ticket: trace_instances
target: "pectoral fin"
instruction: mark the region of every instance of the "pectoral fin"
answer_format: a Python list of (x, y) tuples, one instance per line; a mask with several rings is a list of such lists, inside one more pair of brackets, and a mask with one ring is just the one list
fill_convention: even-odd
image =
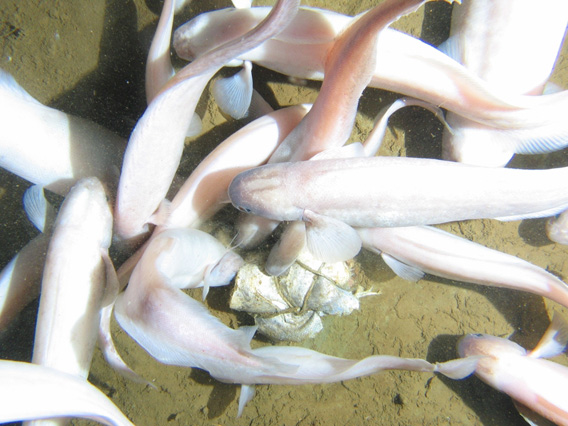
[(338, 262), (350, 259), (357, 255), (361, 248), (362, 242), (357, 232), (350, 226), (345, 223), (333, 218), (324, 216), (308, 210), (304, 210), (303, 219), (306, 223), (306, 239), (308, 248), (314, 257), (325, 262)]
[(458, 63), (462, 63), (462, 48), (459, 42), (459, 38), (454, 35), (449, 37), (443, 42), (438, 46), (438, 49), (449, 57), (453, 59)]
[(238, 331), (242, 332), (242, 339), (241, 343), (244, 348), (250, 349), (250, 344), (258, 328), (256, 325), (254, 326), (243, 326), (239, 327)]
[(189, 126), (186, 132), (186, 137), (191, 137), (196, 136), (200, 134), (202, 130), (202, 122), (201, 118), (197, 113), (193, 113)]
[(564, 149), (568, 144), (566, 135), (561, 133), (557, 135), (548, 137), (536, 137), (528, 139), (519, 139), (514, 148), (516, 154), (540, 154), (558, 151)]
[(278, 242), (273, 246), (265, 263), (265, 271), (272, 276), (279, 276), (286, 272), (296, 260), (300, 253), (304, 248), (306, 244), (306, 232), (305, 223), (301, 221), (296, 221), (287, 225)]
[(25, 191), (23, 199), (23, 204), (27, 217), (38, 230), (43, 233), (49, 231), (54, 222), (56, 216), (56, 212), (52, 205), (46, 200), (43, 187), (38, 185), (33, 185)]
[(252, 74), (252, 64), (248, 61), (244, 61), (242, 70), (230, 77), (217, 80), (213, 83), (212, 90), (215, 99), (222, 112), (236, 119), (240, 119), (245, 117), (251, 103), (253, 89)]

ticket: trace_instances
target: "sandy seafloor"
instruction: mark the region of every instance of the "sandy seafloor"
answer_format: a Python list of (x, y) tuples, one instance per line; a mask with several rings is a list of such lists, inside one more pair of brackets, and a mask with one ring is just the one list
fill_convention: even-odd
[[(89, 380), (107, 394), (136, 425), (348, 425), (371, 424), (396, 425), (508, 425), (525, 424), (508, 398), (472, 377), (458, 382), (424, 373), (392, 372), (335, 384), (295, 386), (257, 386), (257, 393), (240, 418), (236, 419), (239, 390), (236, 385), (220, 384), (203, 371), (161, 365), (144, 352), (114, 324), (114, 335), (119, 352), (140, 375), (156, 384), (158, 390), (128, 381), (109, 369), (97, 348)], [(145, 57), (162, 4), (151, 0), (93, 0), (88, 2), (57, 0), (3, 0), (0, 4), (0, 66), (14, 75), (21, 85), (43, 103), (98, 122), (127, 137), (145, 106), (143, 83)], [(487, 333), (510, 338), (531, 349), (546, 328), (553, 310), (568, 316), (567, 310), (539, 297), (518, 292), (466, 284), (428, 276), (416, 284), (397, 278), (378, 256), (363, 252), (355, 259), (363, 266), (362, 286), (380, 288), (381, 296), (364, 298), (359, 311), (347, 317), (325, 317), (323, 333), (301, 345), (336, 356), (354, 358), (383, 354), (443, 361), (456, 357), (456, 341), (465, 333)], [(544, 220), (505, 223), (492, 220), (478, 220), (440, 226), (458, 235), (526, 259), (568, 280), (568, 248), (549, 242), (544, 232)], [(414, 108), (398, 113), (392, 120), (380, 155), (440, 157), (441, 126), (429, 114)], [(0, 170), (0, 268), (36, 234), (21, 209), (21, 197), (29, 183)], [(240, 123), (226, 121), (205, 97), (197, 110), (204, 118), (204, 134), (187, 142), (181, 172), (186, 175), (216, 145), (238, 128)], [(319, 83), (295, 86), (282, 76), (256, 68), (256, 87), (274, 107), (314, 101)], [(443, 3), (433, 3), (397, 23), (396, 27), (437, 44), (447, 35), (451, 7)], [(31, 357), (36, 304), (31, 304), (0, 339), (0, 357), (28, 361)], [(368, 90), (363, 94), (353, 140), (363, 140), (377, 111), (396, 96), (379, 90)], [(212, 289), (208, 301), (211, 311), (231, 327), (252, 323), (250, 317), (229, 311), (228, 304), (231, 287)], [(354, 15), (372, 6), (376, 0), (313, 1), (301, 2)], [(568, 165), (568, 156), (563, 152), (553, 155), (514, 159), (514, 166), (544, 168)], [(176, 27), (200, 11), (229, 6), (229, 2), (197, 0), (176, 19)], [(568, 62), (561, 55), (552, 81), (568, 88)], [(218, 216), (211, 228), (228, 228), (232, 214), (230, 210)], [(253, 346), (270, 344), (262, 339), (253, 341)], [(366, 182), (365, 185), (389, 185), (389, 182)], [(92, 424), (82, 420), (74, 420), (73, 424)], [(567, 363), (564, 355), (557, 362)]]

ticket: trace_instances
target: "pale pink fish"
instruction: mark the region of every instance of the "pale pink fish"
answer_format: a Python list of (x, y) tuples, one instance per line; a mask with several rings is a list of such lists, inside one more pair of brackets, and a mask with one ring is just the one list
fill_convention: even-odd
[(47, 418), (72, 417), (79, 417), (89, 419), (110, 426), (129, 426), (133, 425), (105, 394), (91, 384), (85, 379), (50, 368), (23, 362), (0, 360), (0, 398), (2, 405), (0, 412), (0, 423)]
[(114, 133), (92, 122), (43, 105), (26, 92), (7, 72), (0, 70), (0, 120), (2, 131), (0, 138), (0, 166), (24, 179), (64, 196), (74, 183), (85, 177), (96, 176), (114, 191), (118, 181), (120, 163), (125, 146), (125, 141)]
[(380, 254), (397, 275), (416, 282), (426, 273), (454, 280), (529, 292), (550, 299), (568, 308), (568, 285), (544, 269), (519, 258), (484, 246), (433, 227), (422, 226), (396, 228), (361, 228), (357, 230), (363, 242), (363, 247)]
[(515, 400), (521, 407), (521, 413), (532, 423), (534, 412), (558, 425), (568, 426), (568, 400), (565, 395), (565, 391), (568, 384), (568, 367), (542, 358), (547, 358), (555, 356), (561, 353), (568, 342), (568, 325), (556, 313), (549, 328), (533, 351), (529, 352), (517, 344), (506, 339), (482, 334), (471, 334), (464, 336), (457, 347), (461, 357), (482, 356), (480, 357), (475, 373), (481, 380), (498, 390), (507, 394)]
[(324, 150), (344, 145), (350, 136), (354, 123), (360, 96), (369, 83), (377, 64), (377, 55), (378, 35), (385, 28), (400, 17), (416, 10), (425, 0), (386, 0), (353, 21), (337, 36), (325, 59), (324, 68), (325, 74), (321, 88), (311, 110), (301, 122), (287, 137), (272, 156), (269, 162), (295, 161), (308, 159)]
[(565, 209), (568, 205), (568, 190), (565, 183), (568, 178), (568, 168), (545, 170), (533, 170), (485, 168), (438, 160), (412, 158), (373, 157), (367, 158), (327, 159), (305, 162), (268, 164), (239, 174), (229, 185), (229, 199), (239, 210), (277, 220), (302, 220), (306, 222), (307, 244), (313, 255), (324, 261), (342, 261), (354, 256), (360, 249), (361, 239), (352, 227), (390, 227), (432, 224), (468, 219), (491, 218), (513, 219), (549, 216)]
[[(525, 140), (553, 140), (568, 133), (563, 125), (560, 111), (564, 111), (568, 98), (568, 93), (550, 95), (541, 99), (528, 96), (516, 96), (496, 92), (482, 80), (457, 62), (428, 44), (398, 31), (386, 29), (379, 34), (377, 49), (378, 62), (370, 86), (388, 90), (424, 100), (452, 111), (476, 121), (499, 128), (514, 131)], [(323, 79), (325, 61), (334, 43), (335, 38), (350, 22), (352, 18), (327, 10), (302, 8), (297, 17), (288, 28), (279, 35), (240, 57), (282, 73), (299, 78)], [(239, 9), (226, 9), (201, 15), (178, 29), (174, 35), (174, 47), (180, 57), (189, 59), (216, 46), (224, 40), (242, 34), (267, 12), (253, 8), (251, 10)]]
[[(117, 299), (115, 310), (116, 317), (121, 327), (158, 361), (167, 364), (204, 369), (221, 382), (243, 384), (239, 404), (239, 415), (254, 393), (253, 384), (291, 384), (326, 383), (350, 379), (389, 369), (399, 369), (430, 372), (437, 371), (455, 378), (466, 377), (475, 367), (477, 360), (459, 364), (435, 365), (420, 359), (408, 359), (391, 356), (372, 356), (359, 361), (339, 358), (319, 353), (305, 348), (276, 346), (251, 349), (249, 343), (255, 331), (255, 327), (246, 327), (236, 330), (227, 327), (200, 303), (180, 290), (194, 285), (196, 276), (205, 281), (214, 281), (219, 284), (228, 283), (239, 268), (216, 255), (217, 261), (215, 269), (208, 268), (208, 253), (211, 246), (200, 241), (204, 233), (190, 229), (170, 229), (153, 238), (133, 272), (127, 289)], [(218, 275), (215, 270), (223, 272)]]
[(59, 211), (49, 245), (44, 270), (34, 345), (33, 362), (85, 378), (87, 377), (97, 336), (106, 283), (107, 270), (113, 267), (107, 255), (111, 240), (112, 217), (104, 189), (96, 178), (86, 178), (78, 182), (70, 191)]
[[(124, 362), (116, 350), (110, 336), (110, 316), (114, 300), (118, 293), (118, 285), (112, 264), (108, 256), (111, 235), (112, 219), (104, 190), (97, 178), (84, 178), (72, 187), (60, 210), (53, 235), (52, 231), (55, 212), (45, 198), (41, 187), (31, 186), (24, 195), (24, 207), (29, 218), (42, 233), (23, 248), (0, 274), (0, 327), (4, 328), (9, 322), (28, 302), (37, 297), (42, 287), (34, 347), (33, 362), (49, 366), (86, 379), (97, 335), (105, 358), (114, 369), (134, 381), (148, 383), (137, 376)], [(25, 424), (44, 425), (67, 424), (67, 419), (35, 420)]]
[(298, 6), (299, 0), (280, 0), (270, 15), (255, 29), (246, 36), (227, 43), (200, 57), (180, 71), (172, 78), (150, 104), (132, 132), (125, 154), (115, 208), (115, 232), (121, 237), (128, 240), (140, 238), (148, 229), (148, 224), (153, 221), (152, 216), (166, 195), (179, 164), (190, 119), (203, 90), (212, 76), (228, 61), (276, 34), (293, 18)]
[[(86, 379), (88, 374), (97, 338), (108, 273), (113, 267), (108, 254), (112, 233), (112, 216), (104, 188), (97, 178), (84, 178), (72, 187), (62, 205), (55, 221), (45, 260), (35, 334), (32, 362)], [(35, 420), (29, 424), (66, 424), (68, 419)]]
[[(537, 4), (530, 0), (519, 0), (511, 3), (487, 0), (470, 0), (462, 5), (456, 6), (453, 11), (450, 37), (441, 48), (495, 90), (513, 95), (528, 94), (540, 95), (552, 71), (561, 46), (568, 21), (568, 2), (561, 0), (545, 0)], [(443, 158), (477, 165), (505, 166), (515, 153), (539, 153), (562, 149), (566, 144), (564, 135), (558, 134), (554, 138), (544, 140), (538, 137), (528, 140), (519, 140), (516, 135), (477, 123), (449, 112), (446, 119), (453, 132), (444, 131), (443, 144)]]

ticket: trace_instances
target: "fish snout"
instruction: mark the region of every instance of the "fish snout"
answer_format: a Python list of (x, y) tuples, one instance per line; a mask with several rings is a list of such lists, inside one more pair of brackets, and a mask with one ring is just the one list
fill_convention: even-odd
[(237, 209), (246, 213), (258, 215), (267, 218), (277, 220), (294, 220), (295, 218), (290, 219), (281, 216), (286, 213), (290, 203), (284, 184), (285, 179), (273, 172), (271, 164), (255, 168), (240, 173), (233, 179), (228, 188), (228, 195), (231, 202)]
[(236, 209), (242, 212), (249, 213), (253, 213), (252, 207), (248, 205), (248, 199), (247, 195), (248, 191), (247, 179), (248, 173), (245, 171), (235, 176), (229, 185), (228, 190), (228, 196), (230, 201)]

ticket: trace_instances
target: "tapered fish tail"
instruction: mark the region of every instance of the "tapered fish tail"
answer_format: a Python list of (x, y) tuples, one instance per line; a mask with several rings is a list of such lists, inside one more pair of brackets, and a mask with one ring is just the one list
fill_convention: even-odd
[[(283, 383), (294, 384), (317, 383), (329, 383), (367, 376), (386, 370), (401, 370), (425, 372), (435, 372), (437, 367), (423, 359), (402, 358), (394, 356), (382, 355), (372, 356), (359, 360), (346, 359), (332, 356), (308, 349), (299, 347), (292, 347), (272, 346), (252, 350), (253, 354), (262, 358), (276, 366), (274, 376), (259, 379), (259, 383)], [(279, 367), (296, 367), (290, 372), (278, 372)]]

